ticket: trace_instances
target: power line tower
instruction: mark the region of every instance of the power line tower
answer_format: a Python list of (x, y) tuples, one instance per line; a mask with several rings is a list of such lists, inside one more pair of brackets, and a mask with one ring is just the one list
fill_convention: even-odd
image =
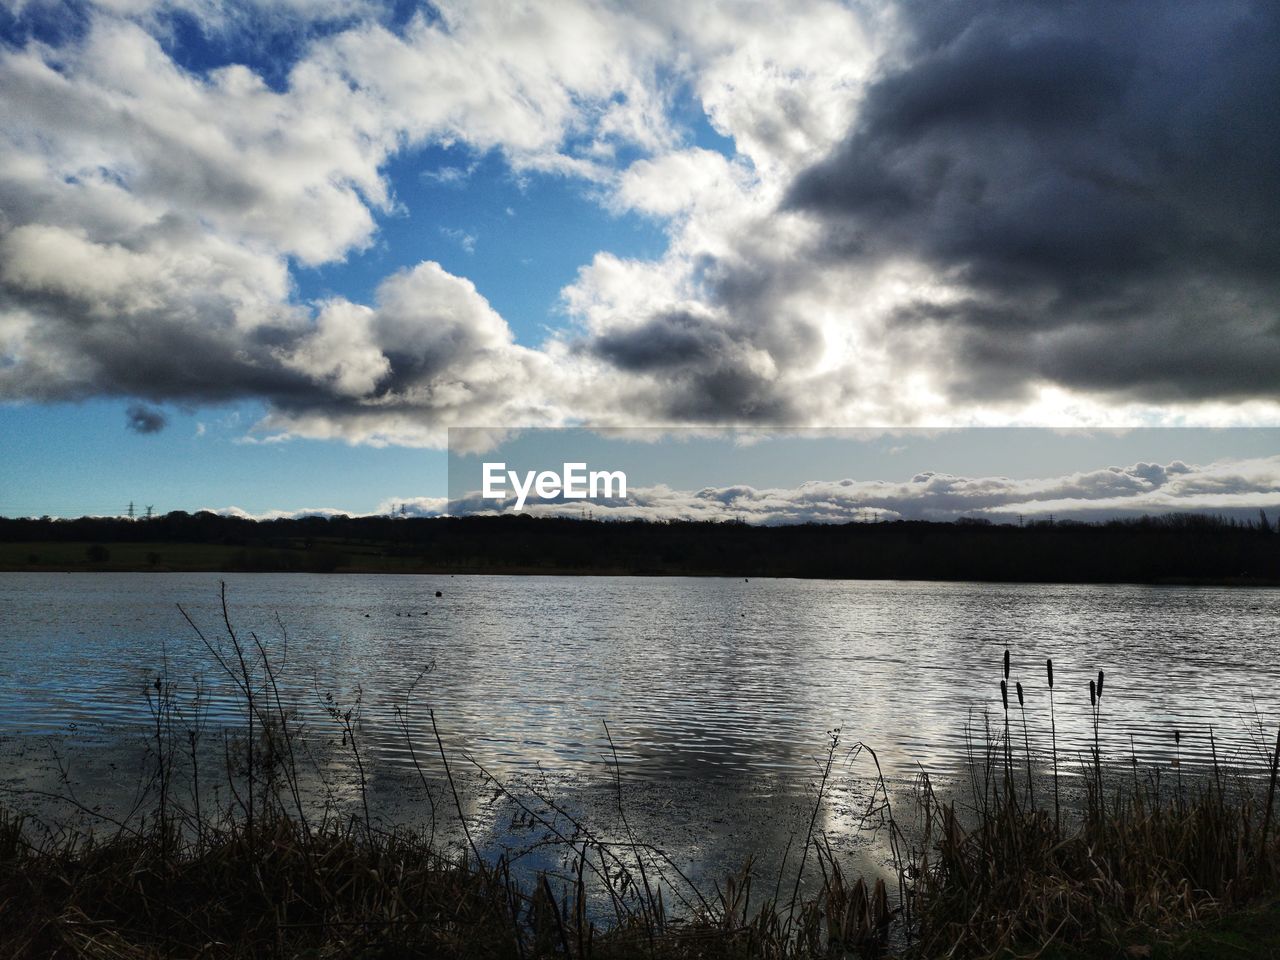
[(128, 505), (127, 512), (127, 517), (131, 520), (135, 519), (135, 506), (133, 501), (130, 501)]
[(153, 518), (153, 505), (147, 505), (145, 509), (145, 519), (149, 521)]

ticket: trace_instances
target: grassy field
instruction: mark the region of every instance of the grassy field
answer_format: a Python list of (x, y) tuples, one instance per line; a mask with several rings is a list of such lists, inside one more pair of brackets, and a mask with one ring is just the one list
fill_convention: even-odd
[(38, 542), (34, 543), (0, 543), (0, 570), (65, 571), (197, 570), (224, 570), (244, 549), (239, 547), (203, 544), (147, 543), (115, 543), (100, 546), (108, 553), (105, 558), (91, 559), (90, 551), (95, 545), (91, 543)]
[(237, 545), (161, 542), (116, 542), (105, 544), (86, 542), (0, 542), (0, 571), (67, 571), (82, 572), (105, 571), (155, 571), (232, 572), (236, 571), (363, 572), (425, 572), (426, 565), (421, 558), (391, 556), (378, 544), (331, 541), (305, 541), (300, 539), (264, 545)]

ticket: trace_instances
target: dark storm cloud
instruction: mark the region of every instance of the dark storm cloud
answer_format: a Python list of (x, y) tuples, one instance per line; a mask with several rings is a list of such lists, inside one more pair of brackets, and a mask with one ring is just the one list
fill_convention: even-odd
[(699, 369), (695, 374), (668, 385), (662, 401), (669, 416), (678, 422), (713, 423), (729, 419), (741, 422), (774, 423), (794, 422), (797, 418), (792, 399), (779, 389), (775, 380), (743, 365), (726, 362), (719, 362), (708, 369)]
[[(650, 353), (648, 347), (637, 342), (626, 357), (628, 363), (645, 362), (645, 367), (618, 367), (623, 370), (643, 372), (646, 376), (620, 388), (614, 405), (620, 409), (644, 412), (646, 416), (657, 421), (697, 424), (711, 424), (729, 421), (739, 423), (789, 423), (797, 419), (794, 401), (774, 378), (756, 370), (737, 348), (725, 355), (706, 356), (686, 355), (683, 361)], [(606, 356), (613, 363), (620, 354), (615, 350)]]
[(126, 419), (127, 427), (134, 432), (141, 434), (153, 434), (162, 431), (167, 424), (167, 419), (161, 411), (138, 404), (134, 404), (129, 406), (126, 412)]
[(1280, 181), (1275, 162), (1280, 153), (1280, 5), (1270, 2), (970, 2), (905, 4), (911, 40), (899, 66), (871, 86), (856, 123), (841, 147), (794, 182), (786, 204), (818, 215), (827, 225), (826, 256), (862, 261), (910, 256), (925, 261), (969, 295), (944, 306), (925, 300), (898, 309), (900, 329), (926, 324), (946, 332), (953, 390), (967, 395), (1013, 395), (1026, 380), (1043, 377), (1071, 387), (1126, 393), (1147, 400), (1280, 394)]
[(717, 422), (727, 417), (743, 422), (789, 422), (795, 415), (791, 400), (772, 378), (762, 373), (754, 361), (768, 341), (768, 329), (752, 328), (748, 337), (741, 326), (725, 326), (709, 316), (687, 310), (669, 310), (656, 313), (636, 325), (612, 329), (577, 343), (577, 349), (591, 354), (623, 373), (645, 375), (623, 405), (648, 410), (654, 417), (692, 423)]
[(648, 372), (685, 366), (706, 361), (727, 348), (728, 342), (725, 334), (703, 318), (683, 311), (660, 314), (635, 327), (606, 332), (590, 342), (591, 351), (620, 369), (632, 372)]
[[(302, 399), (320, 392), (303, 375), (282, 368), (271, 353), (277, 342), (288, 343), (299, 339), (298, 327), (261, 328), (241, 337), (232, 327), (231, 309), (210, 296), (193, 301), (170, 296), (160, 309), (122, 309), (114, 314), (80, 296), (8, 288), (0, 282), (0, 307), (28, 312), (44, 321), (27, 341), (25, 362), (0, 383), (0, 395), (29, 396), (44, 400), (76, 399), (96, 394), (217, 403), (246, 396), (266, 396), (275, 400)], [(175, 316), (198, 322), (174, 323)], [(65, 363), (65, 357), (75, 357), (74, 365)]]

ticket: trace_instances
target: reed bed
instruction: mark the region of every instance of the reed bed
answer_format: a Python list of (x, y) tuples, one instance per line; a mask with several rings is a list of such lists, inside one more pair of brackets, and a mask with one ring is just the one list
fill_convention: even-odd
[[(354, 808), (308, 805), (297, 721), (280, 691), (278, 663), (256, 637), (233, 630), (223, 594), (221, 636), (195, 629), (242, 699), (243, 721), (223, 740), (224, 763), (214, 776), (200, 769), (198, 709), (182, 704), (162, 675), (146, 693), (155, 724), (138, 808), (112, 820), (68, 793), (60, 798), (96, 821), (92, 829), (53, 828), (0, 808), (0, 958), (371, 957), (651, 958), (982, 957), (1038, 955), (1050, 946), (1141, 951), (1280, 892), (1280, 830), (1276, 830), (1280, 729), (1253, 770), (1223, 770), (1212, 738), (1202, 774), (1183, 778), (1181, 732), (1176, 777), (1110, 756), (1105, 746), (1106, 675), (1100, 671), (1086, 692), (1055, 691), (1052, 660), (1041, 678), (1016, 677), (1009, 651), (998, 669), (1002, 714), (971, 734), (968, 788), (943, 790), (923, 775), (910, 790), (892, 790), (870, 745), (841, 746), (839, 730), (830, 735), (794, 877), (760, 876), (751, 863), (705, 890), (632, 830), (612, 732), (604, 728), (613, 756), (619, 830), (598, 833), (536, 785), (517, 790), (501, 782), (472, 757), (451, 753), (430, 713), (434, 744), (407, 743), (429, 804), (429, 830), (383, 829), (369, 814), (358, 702), (346, 707), (326, 698), (326, 714), (353, 757), (359, 783)], [(561, 868), (532, 875), (478, 843), (468, 824), (455, 775), (466, 764), (557, 856)], [(837, 756), (867, 764), (874, 785), (857, 827), (879, 839), (888, 861), (878, 878), (859, 875), (818, 826)], [(1055, 710), (1087, 708), (1093, 742), (1083, 755), (1059, 755)], [(1035, 743), (1025, 716), (1032, 686), (1043, 686), (1051, 707), (1050, 743)], [(437, 817), (450, 818), (460, 843), (446, 843), (437, 831)], [(1064, 803), (1064, 770), (1079, 801)]]

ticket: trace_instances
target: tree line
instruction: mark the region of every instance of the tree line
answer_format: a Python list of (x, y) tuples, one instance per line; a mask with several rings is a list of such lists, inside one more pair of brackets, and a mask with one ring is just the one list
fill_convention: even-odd
[(1092, 523), (1041, 520), (1024, 525), (994, 524), (982, 519), (762, 526), (728, 522), (626, 522), (510, 515), (491, 517), (423, 518), (333, 516), (259, 520), (213, 514), (176, 512), (152, 518), (0, 519), (0, 543), (65, 542), (100, 546), (119, 543), (204, 544), (245, 547), (238, 569), (316, 569), (305, 564), (280, 566), (279, 555), (325, 555), (324, 569), (382, 569), (469, 572), (537, 572), (1070, 582), (1280, 581), (1280, 536), (1264, 515), (1248, 521), (1189, 513)]

